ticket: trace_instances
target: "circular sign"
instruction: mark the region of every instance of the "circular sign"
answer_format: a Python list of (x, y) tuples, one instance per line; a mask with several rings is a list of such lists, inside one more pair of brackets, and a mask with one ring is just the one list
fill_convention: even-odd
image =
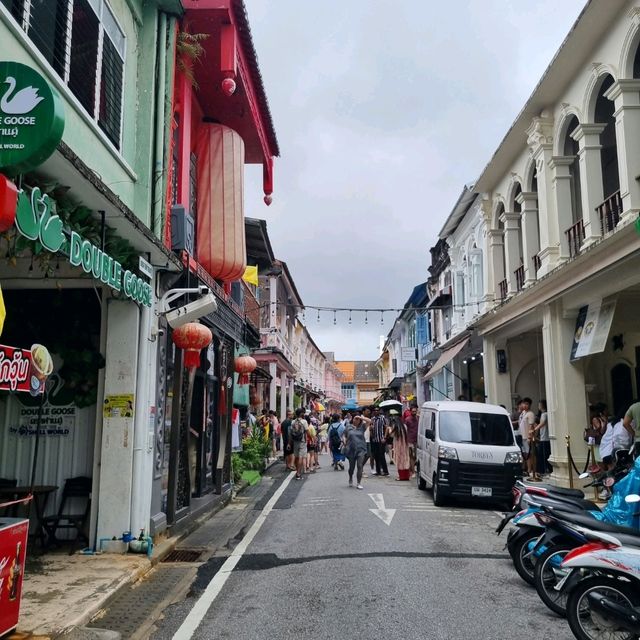
[(11, 170), (18, 173), (30, 170), (41, 164), (53, 153), (61, 139), (64, 129), (64, 110), (62, 102), (56, 90), (35, 69), (20, 63), (0, 60), (0, 170)]

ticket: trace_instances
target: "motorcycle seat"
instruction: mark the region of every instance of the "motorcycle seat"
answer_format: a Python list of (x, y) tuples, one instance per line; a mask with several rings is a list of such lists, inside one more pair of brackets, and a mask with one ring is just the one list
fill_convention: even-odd
[(560, 496), (580, 499), (584, 498), (584, 492), (578, 489), (572, 489), (553, 485), (545, 483), (530, 483), (523, 480), (523, 485), (527, 488), (541, 488), (547, 490), (550, 494), (554, 494)]
[(640, 534), (633, 535), (623, 534), (617, 534), (616, 537), (624, 546), (640, 547)]
[(579, 513), (562, 511), (552, 507), (548, 508), (555, 515), (566, 522), (576, 524), (595, 531), (610, 532), (620, 534), (626, 534), (637, 541), (634, 545), (640, 545), (640, 531), (631, 527), (623, 526), (612, 523), (602, 521)]
[(594, 503), (588, 500), (572, 499), (571, 500), (553, 496), (533, 496), (533, 502), (542, 506), (546, 506), (551, 507), (559, 511), (577, 512), (592, 511), (600, 511), (600, 508)]

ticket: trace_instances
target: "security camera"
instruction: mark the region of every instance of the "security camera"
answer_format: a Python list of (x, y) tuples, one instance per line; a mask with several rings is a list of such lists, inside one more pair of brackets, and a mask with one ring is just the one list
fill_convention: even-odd
[(166, 319), (170, 327), (174, 329), (179, 327), (189, 322), (195, 321), (217, 310), (217, 304), (215, 300), (215, 296), (205, 287), (200, 287), (200, 289), (204, 289), (208, 292), (197, 300), (172, 310), (166, 314)]

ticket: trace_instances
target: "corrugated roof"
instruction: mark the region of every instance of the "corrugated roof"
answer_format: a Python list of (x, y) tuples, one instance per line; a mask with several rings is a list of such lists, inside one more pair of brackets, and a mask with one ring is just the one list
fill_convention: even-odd
[(342, 372), (345, 377), (345, 382), (351, 382), (355, 381), (355, 363), (352, 361), (336, 361), (335, 364), (338, 369)]

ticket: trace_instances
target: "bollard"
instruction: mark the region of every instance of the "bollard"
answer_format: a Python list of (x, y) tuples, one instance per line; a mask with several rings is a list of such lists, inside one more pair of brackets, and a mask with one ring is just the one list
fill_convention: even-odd
[(571, 462), (572, 458), (570, 448), (570, 436), (568, 433), (565, 437), (567, 452), (567, 458), (569, 478), (569, 484), (570, 488), (574, 489), (573, 474), (573, 470)]

